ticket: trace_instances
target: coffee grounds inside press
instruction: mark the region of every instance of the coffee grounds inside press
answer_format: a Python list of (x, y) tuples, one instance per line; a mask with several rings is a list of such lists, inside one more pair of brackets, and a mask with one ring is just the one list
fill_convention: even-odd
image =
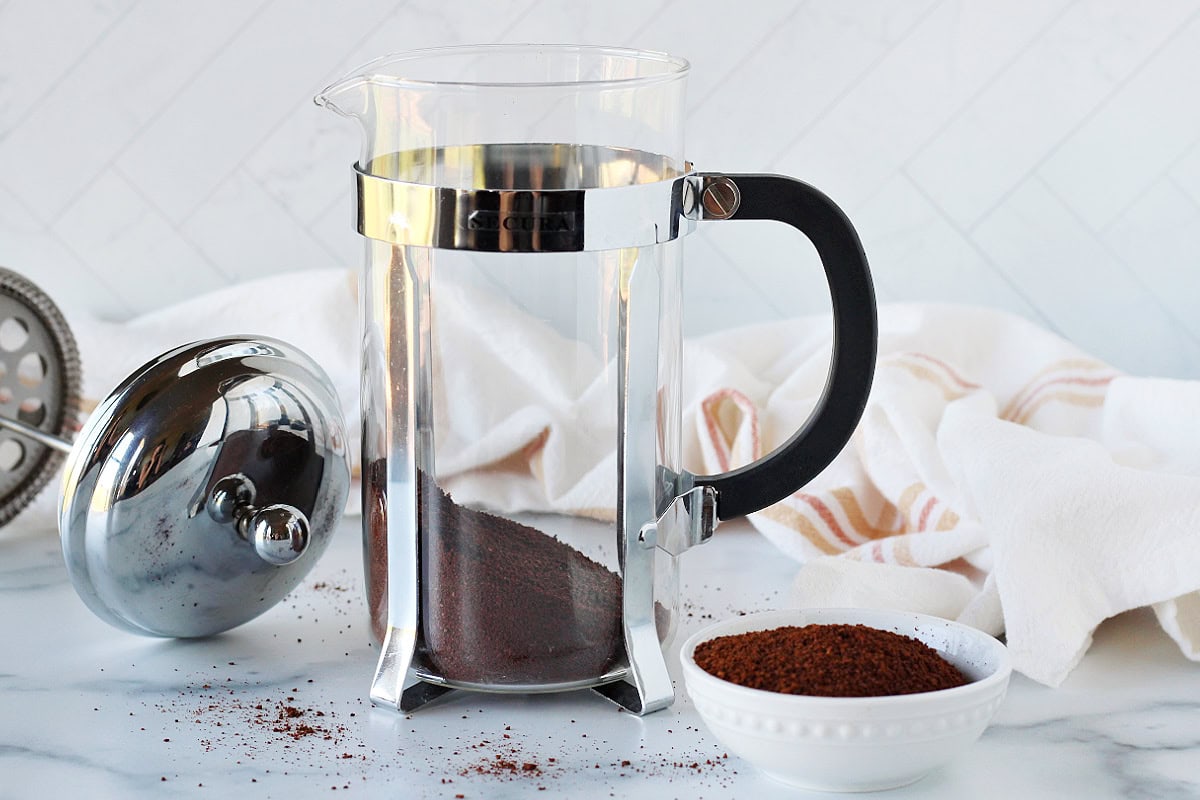
[(362, 475), (361, 497), (364, 519), (364, 568), (367, 598), (367, 606), (372, 636), (377, 643), (383, 643), (387, 631), (388, 617), (387, 599), (388, 595), (386, 482), (387, 476), (386, 461), (379, 460), (369, 464)]
[[(429, 476), (419, 472), (418, 499), (418, 526), (421, 531), (421, 635), (417, 655), (418, 665), (447, 680), (460, 683), (500, 685), (549, 684), (593, 681), (620, 661), (623, 649), (621, 576), (567, 544), (531, 526), (456, 504)], [(386, 575), (386, 544), (386, 518), (381, 498), (367, 497), (372, 500), (369, 523), (374, 555), (369, 566), (372, 610), (385, 604), (386, 589), (376, 592), (377, 575)], [(382, 494), (386, 474), (371, 474), (371, 481)], [(371, 472), (386, 472), (383, 462), (375, 462)]]

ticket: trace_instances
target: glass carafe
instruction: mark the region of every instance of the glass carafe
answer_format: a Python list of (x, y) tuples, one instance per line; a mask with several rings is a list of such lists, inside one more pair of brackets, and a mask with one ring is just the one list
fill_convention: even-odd
[[(591, 687), (638, 714), (669, 705), (674, 696), (661, 649), (676, 625), (678, 554), (709, 537), (717, 522), (767, 506), (796, 490), (827, 465), (848, 440), (865, 404), (874, 365), (876, 326), (872, 289), (863, 250), (848, 220), (822, 193), (788, 177), (695, 172), (685, 158), (683, 136), (686, 61), (662, 54), (613, 48), (521, 45), (431, 49), (377, 59), (324, 91), (317, 102), (362, 123), (365, 145), (355, 169), (358, 231), (367, 239), (362, 298), (363, 523), (369, 611), (382, 652), (370, 695), (375, 703), (409, 711), (454, 688), (502, 692), (542, 692)], [(681, 464), (681, 414), (683, 235), (707, 219), (776, 219), (799, 227), (821, 256), (831, 289), (835, 342), (827, 386), (807, 424), (786, 443), (757, 463), (718, 476), (693, 476)]]

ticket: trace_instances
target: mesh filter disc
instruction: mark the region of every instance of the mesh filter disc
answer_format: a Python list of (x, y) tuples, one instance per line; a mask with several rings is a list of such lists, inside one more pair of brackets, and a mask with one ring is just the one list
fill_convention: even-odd
[[(60, 438), (71, 439), (77, 429), (81, 378), (80, 363), (76, 343), (61, 313), (48, 296), (19, 274), (0, 268), (0, 415), (19, 420)], [(6, 524), (34, 499), (56, 472), (64, 454), (0, 427), (0, 525)]]

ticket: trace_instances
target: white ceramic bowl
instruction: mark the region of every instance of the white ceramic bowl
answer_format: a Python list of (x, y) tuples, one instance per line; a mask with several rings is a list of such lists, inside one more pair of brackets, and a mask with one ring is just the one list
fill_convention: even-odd
[[(1012, 668), (1007, 649), (992, 636), (960, 624), (920, 614), (872, 609), (797, 609), (750, 614), (712, 625), (690, 637), (681, 650), (683, 674), (688, 694), (709, 730), (726, 748), (774, 778), (788, 785), (826, 791), (874, 791), (906, 785), (952, 759), (981, 735), (1003, 700)], [(961, 687), (917, 694), (850, 698), (790, 695), (743, 687), (711, 675), (694, 664), (694, 650), (699, 643), (716, 637), (787, 626), (802, 626), (812, 624), (859, 624), (916, 638), (939, 652), (972, 682)]]

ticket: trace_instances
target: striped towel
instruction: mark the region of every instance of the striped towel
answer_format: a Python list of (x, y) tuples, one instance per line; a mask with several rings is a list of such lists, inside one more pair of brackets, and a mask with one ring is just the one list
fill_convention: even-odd
[[(963, 307), (897, 306), (881, 308), (880, 354), (872, 396), (851, 446), (805, 489), (749, 518), (752, 524), (800, 565), (791, 596), (796, 605), (886, 607), (931, 613), (1006, 635), (1016, 668), (1037, 681), (1057, 686), (1083, 656), (1100, 621), (1129, 609), (1152, 605), (1161, 624), (1191, 660), (1200, 658), (1200, 383), (1125, 376), (1045, 330), (1012, 315)], [(738, 383), (712, 388), (696, 402), (695, 441), (704, 472), (740, 467), (784, 439), (814, 404), (824, 363), (812, 353), (827, 351), (826, 319), (775, 324), (701, 340), (693, 350), (718, 364), (756, 340), (758, 373), (737, 376), (758, 391), (741, 391)]]

